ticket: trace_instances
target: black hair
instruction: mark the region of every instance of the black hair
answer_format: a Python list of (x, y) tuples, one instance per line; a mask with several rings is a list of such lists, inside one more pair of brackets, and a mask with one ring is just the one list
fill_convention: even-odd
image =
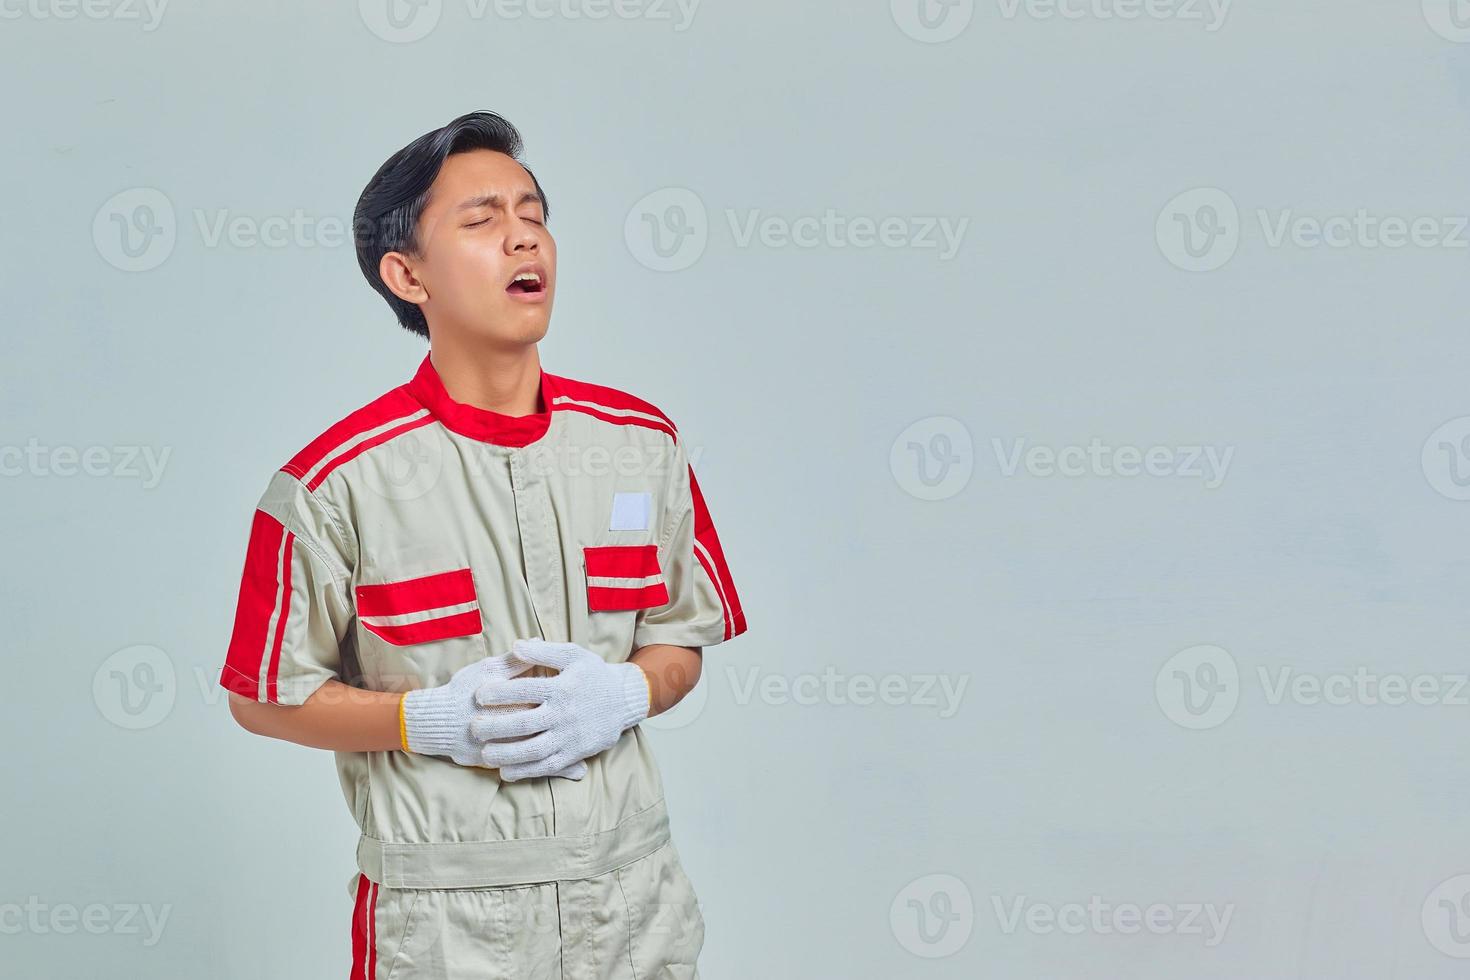
[[(443, 127), (420, 136), (387, 159), (369, 181), (358, 200), (353, 217), (353, 231), (359, 267), (371, 286), (388, 302), (402, 327), (427, 339), (429, 335), (426, 320), (418, 304), (401, 299), (388, 288), (379, 274), (380, 260), (391, 250), (419, 256), (418, 222), (427, 203), (431, 187), (448, 156), (480, 148), (504, 153), (521, 163), (522, 139), (517, 129), (503, 117), (485, 110), (462, 115)], [(550, 216), (549, 202), (534, 174), (526, 167), (541, 201), (544, 219)]]

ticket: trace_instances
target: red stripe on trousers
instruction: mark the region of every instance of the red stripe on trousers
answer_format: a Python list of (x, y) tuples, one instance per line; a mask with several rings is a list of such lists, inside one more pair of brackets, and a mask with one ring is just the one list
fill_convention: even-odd
[(359, 872), (357, 890), (351, 927), (352, 963), (349, 980), (376, 980), (376, 912), (378, 885)]
[(656, 544), (642, 545), (604, 546), (583, 547), (587, 575), (598, 577), (613, 577), (640, 578), (660, 573)]
[(238, 596), (233, 629), (219, 683), (230, 691), (253, 700), (260, 700), (259, 683), (262, 663), (268, 640), (267, 631), (280, 594), (277, 563), (285, 530), (279, 521), (263, 511), (256, 509), (250, 530)]
[(356, 590), (358, 616), (389, 616), (417, 612), (474, 601), (476, 596), (471, 569), (466, 568), (397, 582), (361, 585)]

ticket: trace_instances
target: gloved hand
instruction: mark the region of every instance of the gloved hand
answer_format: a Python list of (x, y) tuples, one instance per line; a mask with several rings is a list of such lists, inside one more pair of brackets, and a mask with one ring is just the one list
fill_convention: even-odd
[[(481, 714), (470, 723), (471, 735), (485, 742), (481, 754), (482, 764), (500, 767), (502, 779), (510, 781), (539, 777), (573, 765), (614, 745), (625, 730), (647, 718), (650, 707), (650, 689), (644, 672), (635, 662), (609, 663), (595, 653), (573, 643), (554, 643), (539, 639), (517, 639), (512, 646), (511, 658), (557, 669), (559, 673), (551, 677), (497, 678), (483, 683), (476, 692), (476, 701), (480, 706), (532, 703), (537, 707), (500, 714)], [(512, 743), (493, 740), (528, 735), (533, 736)]]
[[(508, 705), (482, 706), (475, 702), (476, 689), (489, 682), (509, 679), (531, 669), (531, 662), (504, 656), (488, 656), (457, 670), (444, 685), (407, 692), (402, 704), (406, 750), (421, 754), (445, 755), (460, 765), (482, 766), (483, 740), (471, 737), (470, 724), (477, 718), (517, 713), (520, 709)], [(578, 760), (575, 765), (557, 768), (545, 774), (580, 780), (586, 774), (586, 765)]]

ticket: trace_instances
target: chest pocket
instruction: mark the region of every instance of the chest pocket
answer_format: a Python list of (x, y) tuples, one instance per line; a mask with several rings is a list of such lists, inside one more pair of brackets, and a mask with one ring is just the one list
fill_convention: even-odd
[(482, 631), (482, 617), (470, 568), (462, 568), (404, 580), (359, 585), (356, 589), (357, 614), (362, 627), (388, 643), (403, 646), (477, 634)]
[(590, 612), (629, 610), (662, 606), (670, 600), (659, 561), (656, 544), (641, 545), (588, 546), (583, 549), (588, 608)]

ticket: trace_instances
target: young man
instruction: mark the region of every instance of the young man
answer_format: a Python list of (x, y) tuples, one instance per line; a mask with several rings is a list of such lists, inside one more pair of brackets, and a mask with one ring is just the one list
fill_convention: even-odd
[(351, 923), (352, 978), (694, 978), (705, 926), (672, 842), (659, 771), (638, 722), (679, 702), (699, 677), (702, 649), (744, 633), (747, 624), (713, 523), (674, 423), (659, 408), (629, 393), (544, 372), (536, 346), (547, 331), (556, 282), (556, 253), (541, 185), (521, 162), (518, 131), (497, 115), (476, 111), (416, 140), (389, 158), (366, 186), (354, 215), (359, 265), (406, 328), (427, 338), (431, 349), (410, 379), (328, 428), (274, 474), (253, 516), (232, 638), (219, 682), (230, 691), (232, 715), (249, 731), (334, 751), (346, 799), (360, 828)]

